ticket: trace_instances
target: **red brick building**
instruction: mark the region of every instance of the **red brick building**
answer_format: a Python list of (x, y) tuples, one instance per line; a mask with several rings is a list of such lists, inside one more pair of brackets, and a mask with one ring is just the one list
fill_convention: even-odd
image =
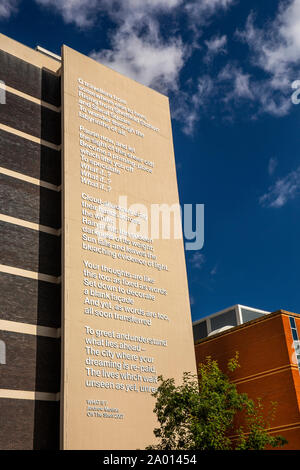
[(288, 444), (284, 446), (284, 449), (300, 450), (300, 319), (300, 315), (281, 310), (275, 312), (197, 341), (195, 345), (196, 360), (197, 364), (204, 361), (208, 355), (217, 360), (221, 369), (227, 373), (227, 362), (238, 350), (240, 367), (230, 375), (231, 380), (236, 383), (240, 392), (246, 392), (252, 399), (261, 398), (266, 407), (272, 402), (277, 402), (276, 416), (270, 427), (270, 432), (282, 435), (288, 440)]

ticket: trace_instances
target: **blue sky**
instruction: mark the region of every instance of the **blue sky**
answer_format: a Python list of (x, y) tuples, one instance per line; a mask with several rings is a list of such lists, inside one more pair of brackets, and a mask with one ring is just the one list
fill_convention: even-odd
[(58, 54), (63, 43), (169, 96), (171, 105), (174, 143), (181, 203), (205, 203), (205, 243), (202, 250), (186, 253), (193, 320), (238, 303), (273, 311), (281, 308), (300, 313), (300, 223), (299, 214), (300, 192), (300, 107), (291, 103), (292, 82), (300, 79), (300, 0), (164, 0), (0, 0), (0, 31), (32, 48), (38, 44)]

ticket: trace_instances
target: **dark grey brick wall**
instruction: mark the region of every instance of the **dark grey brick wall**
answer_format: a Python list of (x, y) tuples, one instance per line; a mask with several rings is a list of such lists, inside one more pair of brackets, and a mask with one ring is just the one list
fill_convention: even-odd
[(6, 331), (0, 331), (0, 340), (4, 341), (6, 345), (6, 364), (1, 364), (0, 369), (0, 378), (1, 388), (17, 390), (48, 392), (58, 393), (60, 389), (60, 340), (57, 338), (53, 338)]
[(61, 209), (60, 192), (59, 192), (20, 180), (6, 175), (0, 174), (0, 213), (27, 221), (51, 227), (56, 229), (61, 227)]
[[(0, 364), (0, 388), (7, 389), (58, 393), (60, 389), (60, 339), (12, 332), (0, 330), (0, 339), (6, 343), (6, 364)], [(59, 445), (59, 402), (0, 398), (0, 449), (57, 449)], [(0, 319), (23, 323), (27, 323), (56, 328), (60, 326), (61, 286), (56, 284), (4, 273), (0, 273)], [(61, 275), (61, 237), (56, 236), (0, 221), (0, 264), (36, 272), (57, 276)], [(0, 214), (6, 215), (55, 228), (61, 228), (61, 208), (60, 193), (15, 178), (0, 174)], [(61, 167), (60, 152), (0, 129), (0, 166), (13, 171), (57, 185), (61, 185)], [(6, 91), (6, 104), (0, 106), (0, 123), (57, 145), (61, 144), (61, 114)], [(60, 106), (60, 77), (47, 70), (36, 67), (0, 50), (0, 78), (8, 86), (53, 105)]]
[(2, 319), (19, 322), (59, 328), (61, 324), (61, 285), (37, 280), (0, 272), (0, 310)]
[(9, 86), (34, 97), (40, 99), (56, 106), (60, 106), (60, 77), (56, 75), (48, 70), (39, 68), (3, 51), (0, 51), (0, 68), (1, 74), (0, 79), (4, 81)]
[(0, 415), (1, 419), (0, 450), (57, 450), (59, 447), (59, 402), (53, 402), (39, 401), (16, 399), (0, 398)]
[(58, 145), (60, 144), (60, 113), (54, 111), (48, 108), (44, 107), (6, 91), (6, 104), (0, 105), (0, 122), (15, 129)]
[(56, 236), (4, 222), (0, 222), (0, 256), (1, 264), (12, 266), (18, 268), (51, 275), (59, 276), (61, 272), (60, 258), (61, 246), (61, 237)]
[(36, 143), (18, 136), (17, 135), (0, 130), (0, 166), (8, 169), (14, 171), (57, 185), (61, 185), (61, 171), (60, 152), (54, 150), (48, 147)]

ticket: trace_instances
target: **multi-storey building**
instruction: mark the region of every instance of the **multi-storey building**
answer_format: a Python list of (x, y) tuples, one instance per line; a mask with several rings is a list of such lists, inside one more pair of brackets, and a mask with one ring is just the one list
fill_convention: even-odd
[(39, 48), (35, 51), (0, 34), (0, 305), (0, 449), (130, 449), (143, 448), (154, 440), (155, 419), (152, 392), (156, 390), (159, 375), (179, 377), (183, 370), (196, 370), (183, 244), (182, 238), (160, 239), (147, 232), (152, 205), (179, 206), (168, 98), (63, 45), (61, 57)]
[[(289, 443), (282, 448), (293, 450), (300, 449), (300, 315), (281, 310), (261, 316), (254, 319), (219, 332), (212, 333), (211, 335), (195, 341), (196, 364), (204, 362), (207, 355), (218, 361), (221, 370), (229, 374), (230, 380), (237, 385), (239, 391), (247, 393), (250, 398), (254, 399), (261, 398), (266, 414), (270, 408), (271, 401), (277, 403), (275, 418), (270, 425), (269, 432), (279, 434), (285, 437)], [(238, 351), (240, 368), (231, 373), (227, 370), (228, 360), (234, 357)]]

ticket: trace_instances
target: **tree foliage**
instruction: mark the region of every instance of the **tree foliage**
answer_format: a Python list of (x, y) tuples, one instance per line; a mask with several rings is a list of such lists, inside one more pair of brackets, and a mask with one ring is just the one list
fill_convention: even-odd
[[(255, 401), (251, 399), (244, 393), (239, 393), (235, 384), (231, 383), (228, 376), (221, 371), (217, 362), (208, 356), (205, 362), (199, 365), (198, 377), (190, 373), (184, 373), (182, 383), (176, 386), (174, 379), (165, 379), (160, 375), (159, 380), (159, 387), (153, 395), (156, 399), (154, 411), (157, 416), (159, 427), (154, 429), (154, 434), (158, 440), (158, 444), (154, 446), (149, 446), (148, 449), (178, 450), (227, 450), (231, 449), (244, 450), (261, 450), (267, 447), (276, 447), (284, 445), (287, 441), (281, 436), (273, 436), (267, 432), (270, 422), (274, 419), (276, 404), (272, 403), (267, 417), (261, 399)], [(237, 413), (244, 414), (244, 425), (235, 430), (233, 426)], [(233, 371), (239, 367), (238, 354), (228, 362), (228, 370)]]

